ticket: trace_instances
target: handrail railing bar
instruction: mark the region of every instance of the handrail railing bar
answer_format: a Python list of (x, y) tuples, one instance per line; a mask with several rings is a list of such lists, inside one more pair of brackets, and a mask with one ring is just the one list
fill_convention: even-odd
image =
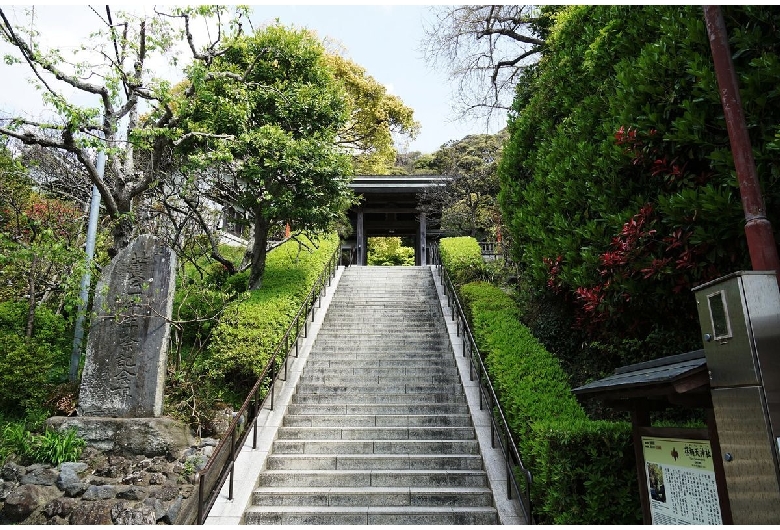
[[(294, 325), (296, 330), (295, 336), (296, 358), (299, 353), (301, 322), (303, 322), (304, 337), (308, 336), (307, 313), (312, 312), (312, 323), (314, 319), (314, 300), (320, 301), (324, 290), (325, 274), (332, 278), (335, 274), (337, 267), (337, 255), (340, 251), (340, 245), (329, 260), (327, 265), (320, 274), (287, 330), (284, 336), (279, 342), (272, 355), (229, 426), (228, 431), (217, 445), (199, 477), (197, 519), (196, 524), (203, 524), (220, 491), (226, 480), (230, 479), (229, 488), (229, 499), (233, 499), (233, 480), (235, 468), (236, 449), (242, 447), (250, 431), (247, 424), (251, 421), (255, 423), (253, 445), (256, 449), (257, 425), (257, 416), (268, 400), (272, 411), (274, 406), (275, 382), (281, 371), (276, 372), (276, 363), (280, 361), (279, 356), (284, 352), (285, 381), (287, 377), (288, 361), (290, 352), (289, 337)], [(211, 474), (217, 461), (222, 458), (224, 446), (230, 440), (230, 453), (226, 462), (219, 470), (212, 488), (207, 491), (207, 479)], [(271, 384), (259, 408), (257, 404), (262, 386), (271, 372)], [(245, 428), (239, 434), (238, 430), (243, 422)], [(249, 412), (253, 400), (255, 404), (251, 408), (251, 418)], [(286, 348), (281, 349), (286, 342)]]
[[(507, 495), (510, 500), (512, 485), (516, 490), (521, 500), (521, 506), (529, 523), (533, 523), (532, 514), (532, 505), (530, 497), (530, 489), (532, 481), (531, 473), (523, 465), (516, 445), (509, 429), (505, 414), (496, 396), (495, 390), (489, 377), (480, 352), (472, 333), (465, 318), (465, 313), (455, 290), (454, 284), (439, 258), (438, 266), (445, 294), (448, 298), (448, 305), (452, 312), (452, 319), (462, 318), (464, 323), (464, 341), (468, 340), (472, 349), (469, 361), (470, 378), (473, 369), (486, 375), (480, 378), (480, 401), (482, 401), (482, 395), (489, 396), (491, 404), (491, 430), (494, 428), (504, 433), (504, 440), (499, 433), (499, 444), (507, 466)], [(522, 495), (514, 473), (511, 470), (510, 462), (514, 463), (525, 477), (526, 487), (526, 495)], [(500, 417), (502, 425), (497, 424), (496, 411)]]

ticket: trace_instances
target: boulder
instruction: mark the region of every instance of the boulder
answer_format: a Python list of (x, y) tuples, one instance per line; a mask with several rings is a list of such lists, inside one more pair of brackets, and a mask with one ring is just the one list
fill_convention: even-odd
[(113, 523), (117, 525), (154, 525), (156, 521), (154, 510), (147, 506), (141, 506), (137, 508), (128, 507), (125, 503), (120, 502), (114, 505), (111, 512)]
[(67, 518), (72, 512), (75, 506), (80, 502), (76, 499), (65, 497), (57, 497), (44, 506), (44, 512), (48, 518), (58, 517)]
[(112, 485), (106, 485), (100, 486), (90, 485), (84, 493), (81, 498), (86, 501), (103, 500), (112, 499), (116, 497), (116, 487)]
[(11, 521), (21, 522), (58, 495), (59, 491), (55, 488), (32, 484), (26, 484), (19, 486), (9, 493), (6, 498), (3, 507), (3, 514)]
[(0, 478), (6, 481), (19, 483), (22, 477), (26, 472), (26, 468), (13, 462), (7, 462), (0, 471)]
[(114, 503), (110, 503), (105, 501), (97, 501), (95, 502), (82, 502), (77, 504), (74, 508), (69, 520), (71, 525), (108, 525), (113, 524), (111, 513), (112, 508)]
[(84, 439), (88, 446), (107, 452), (121, 453), (131, 455), (163, 456), (167, 458), (177, 459), (182, 452), (193, 444), (194, 439), (188, 426), (181, 422), (166, 417), (148, 418), (67, 417), (57, 416), (48, 419), (47, 423), (50, 427), (60, 431), (74, 428), (80, 437)]

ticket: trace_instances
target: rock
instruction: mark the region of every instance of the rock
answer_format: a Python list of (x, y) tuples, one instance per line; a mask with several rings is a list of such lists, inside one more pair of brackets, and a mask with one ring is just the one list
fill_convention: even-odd
[(63, 462), (60, 466), (60, 472), (66, 470), (70, 470), (80, 474), (85, 472), (90, 467), (84, 462)]
[(179, 491), (177, 487), (171, 485), (167, 485), (155, 490), (150, 492), (149, 497), (159, 499), (163, 501), (169, 501), (175, 499), (179, 495)]
[(24, 484), (47, 486), (54, 486), (56, 483), (60, 473), (55, 469), (38, 465), (28, 467), (27, 473), (21, 477), (20, 484), (26, 485)]
[(148, 496), (147, 490), (145, 488), (134, 486), (130, 486), (128, 487), (117, 491), (116, 498), (121, 499), (135, 501), (140, 501), (144, 499)]
[(48, 426), (59, 431), (74, 428), (80, 437), (84, 439), (88, 446), (105, 452), (122, 453), (129, 455), (145, 455), (149, 457), (160, 456), (177, 459), (181, 452), (192, 445), (193, 437), (188, 426), (181, 422), (166, 417), (148, 418), (69, 417), (55, 416), (47, 420)]
[(65, 495), (72, 498), (79, 497), (84, 494), (87, 490), (89, 486), (88, 484), (81, 482), (74, 482), (76, 483), (71, 483), (64, 487), (64, 491)]
[(161, 485), (165, 483), (166, 481), (166, 476), (162, 473), (153, 473), (149, 475), (149, 484), (152, 485)]
[[(53, 498), (59, 493), (55, 488), (48, 488), (44, 486), (31, 484), (25, 484), (16, 488), (7, 495), (3, 508), (3, 514), (11, 520), (19, 522), (30, 516), (34, 512)], [(55, 490), (56, 494), (52, 494), (51, 489)]]
[(79, 474), (87, 470), (88, 466), (84, 463), (76, 462), (67, 462), (60, 465), (60, 470), (56, 481), (56, 485), (59, 489), (64, 491), (69, 486), (83, 482)]
[(72, 512), (79, 501), (73, 498), (59, 497), (54, 499), (45, 505), (43, 510), (47, 517), (50, 518), (57, 516), (67, 518)]
[(17, 487), (17, 483), (6, 481), (0, 479), (0, 502), (4, 502), (7, 496), (13, 489)]
[(88, 484), (90, 485), (94, 485), (98, 486), (115, 484), (116, 480), (109, 478), (94, 476), (89, 479)]
[[(78, 415), (83, 416), (130, 418), (149, 418), (162, 416), (164, 383), (176, 271), (176, 254), (151, 235), (144, 234), (132, 241), (103, 270), (95, 291), (94, 307), (99, 316), (92, 321), (87, 341), (86, 356), (79, 392)], [(110, 318), (120, 314), (123, 318)]]
[(2, 468), (0, 475), (2, 479), (7, 481), (19, 483), (22, 476), (26, 473), (26, 469), (22, 466), (18, 465), (13, 462), (7, 462)]
[(156, 521), (161, 520), (167, 513), (168, 509), (168, 505), (162, 500), (150, 497), (144, 500), (143, 503), (146, 506), (150, 508), (154, 511)]
[(111, 509), (114, 504), (103, 501), (99, 502), (83, 502), (76, 505), (70, 517), (69, 521), (71, 525), (108, 525), (113, 524), (111, 514)]
[(183, 497), (178, 496), (175, 501), (171, 504), (163, 518), (163, 522), (170, 525), (175, 525), (178, 517), (181, 511), (182, 506), (183, 502)]
[(153, 458), (150, 463), (148, 467), (147, 471), (155, 473), (160, 473), (165, 471), (168, 467), (168, 461), (165, 457), (159, 456)]
[(96, 486), (92, 484), (84, 493), (81, 499), (90, 501), (97, 500), (106, 500), (116, 498), (116, 487), (112, 485)]
[(114, 524), (121, 525), (154, 525), (156, 521), (154, 510), (147, 506), (142, 506), (138, 508), (130, 508), (124, 503), (116, 503), (111, 511), (111, 514)]

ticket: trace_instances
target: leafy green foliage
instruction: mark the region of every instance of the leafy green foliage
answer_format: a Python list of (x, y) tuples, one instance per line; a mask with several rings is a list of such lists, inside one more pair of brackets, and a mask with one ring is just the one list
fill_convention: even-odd
[(460, 140), (447, 142), (434, 154), (429, 164), (435, 174), (450, 175), (451, 179), (447, 186), (425, 190), (425, 200), (432, 204), (431, 213), (441, 212), (441, 228), (448, 233), (495, 240), (501, 223), (501, 216), (496, 198), (499, 192), (499, 181), (497, 173), (497, 167), (503, 145), (508, 136), (504, 130), (494, 135), (484, 134), (466, 136)]
[(325, 59), (333, 71), (338, 81), (343, 84), (349, 113), (349, 118), (338, 134), (338, 144), (352, 153), (354, 169), (356, 174), (371, 175), (388, 174), (395, 163), (396, 153), (394, 135), (404, 135), (413, 139), (418, 133), (420, 125), (414, 121), (412, 109), (404, 105), (401, 99), (397, 96), (387, 93), (387, 88), (366, 73), (365, 69), (348, 59), (336, 54), (328, 54)]
[[(513, 241), (513, 252), (536, 290), (546, 289), (576, 310), (575, 322), (599, 348), (618, 360), (620, 350), (638, 352), (640, 356), (622, 355), (629, 363), (691, 349), (698, 333), (698, 321), (691, 287), (749, 265), (743, 229), (744, 221), (703, 16), (699, 6), (567, 6), (556, 13), (539, 63), (528, 69), (518, 87), (508, 127), (510, 134), (499, 168), (501, 183), (500, 204)], [(776, 87), (780, 79), (780, 42), (772, 37), (780, 20), (777, 11), (765, 6), (733, 6), (724, 8), (745, 113), (770, 220), (776, 224), (780, 198), (775, 160), (780, 109)], [(631, 348), (631, 341), (643, 342), (650, 336), (671, 338), (652, 348)]]
[(543, 524), (631, 524), (640, 524), (642, 520), (630, 424), (626, 422), (615, 422), (565, 419), (548, 421), (543, 419), (531, 425), (531, 441), (527, 448), (527, 465), (531, 466), (534, 479), (532, 489), (535, 507)]
[(298, 241), (291, 240), (277, 248), (270, 254), (263, 289), (253, 292), (247, 300), (241, 301), (237, 312), (225, 316), (215, 330), (210, 347), (210, 357), (206, 364), (210, 374), (242, 373), (256, 377), (261, 371), (330, 257), (338, 246), (338, 238), (333, 234), (307, 243), (309, 249), (300, 248)]
[(33, 183), (24, 167), (4, 150), (0, 150), (0, 279), (0, 297), (4, 300), (19, 300), (25, 298), (34, 305), (45, 295), (52, 305), (72, 305), (75, 298), (76, 282), (80, 276), (77, 272), (83, 261), (83, 253), (80, 248), (82, 211), (65, 201), (46, 198), (33, 191)]
[(400, 237), (370, 237), (368, 240), (368, 252), (367, 261), (368, 265), (379, 265), (396, 266), (400, 265), (409, 266), (413, 266), (415, 262), (415, 252), (413, 247), (408, 247), (402, 246), (402, 241)]
[[(498, 287), (484, 282), (460, 284), (459, 291), (478, 346), (526, 467), (533, 475), (531, 494), (538, 522), (548, 524), (636, 524), (641, 518), (630, 425), (625, 422), (590, 421), (572, 393), (568, 378), (557, 358), (547, 351), (520, 321), (520, 312), (513, 298)], [(467, 270), (473, 265), (475, 239), (458, 238), (441, 242), (442, 259), (451, 277), (467, 277), (469, 272), (458, 271), (459, 266)]]
[(221, 199), (250, 214), (254, 229), (249, 287), (254, 290), (261, 285), (265, 264), (268, 233), (271, 227), (280, 222), (287, 222), (296, 230), (330, 230), (341, 218), (352, 197), (347, 181), (351, 171), (350, 159), (336, 145), (337, 133), (347, 120), (344, 92), (327, 63), (323, 47), (309, 31), (289, 29), (277, 24), (231, 40), (223, 53), (207, 66), (195, 64), (188, 73), (194, 96), (179, 101), (179, 114), (187, 131), (186, 140), (179, 145), (180, 152), (187, 156), (190, 165), (203, 169), (218, 162), (225, 166), (224, 175), (219, 170), (212, 189), (223, 195)]
[(3, 354), (0, 358), (0, 410), (22, 416), (26, 410), (40, 407), (55, 384), (67, 377), (70, 352), (65, 319), (42, 306), (37, 307), (35, 311), (35, 325), (32, 336), (27, 338), (25, 334), (29, 306), (24, 302), (0, 302), (0, 350)]
[(30, 432), (24, 422), (10, 422), (3, 427), (0, 443), (0, 462), (4, 461), (11, 456), (22, 462), (50, 464), (56, 466), (64, 462), (77, 461), (85, 445), (85, 441), (78, 436), (75, 429), (71, 429), (61, 432), (49, 429), (40, 434)]
[[(289, 240), (269, 253), (262, 289), (248, 292), (228, 304), (221, 313), (217, 321), (197, 324), (185, 338), (201, 342), (183, 348), (183, 364), (169, 375), (169, 391), (166, 396), (166, 410), (207, 432), (218, 402), (239, 405), (267, 363), (312, 287), (339, 245), (336, 233), (311, 239), (301, 236)], [(212, 304), (219, 304), (221, 291), (213, 287), (201, 300), (201, 311), (207, 312)], [(231, 277), (222, 288), (231, 290), (230, 282), (240, 274)]]
[(484, 266), (484, 263), (478, 242), (473, 237), (467, 236), (445, 238), (440, 241), (439, 250), (442, 264), (453, 276), (453, 281), (458, 284), (464, 284), (477, 278)]

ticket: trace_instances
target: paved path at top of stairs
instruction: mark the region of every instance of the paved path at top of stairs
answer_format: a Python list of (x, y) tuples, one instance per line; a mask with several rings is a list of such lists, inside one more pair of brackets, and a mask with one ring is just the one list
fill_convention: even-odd
[(257, 481), (242, 522), (254, 524), (497, 524), (498, 517), (460, 378), (453, 355), (431, 273), (428, 267), (349, 267), (343, 273)]

